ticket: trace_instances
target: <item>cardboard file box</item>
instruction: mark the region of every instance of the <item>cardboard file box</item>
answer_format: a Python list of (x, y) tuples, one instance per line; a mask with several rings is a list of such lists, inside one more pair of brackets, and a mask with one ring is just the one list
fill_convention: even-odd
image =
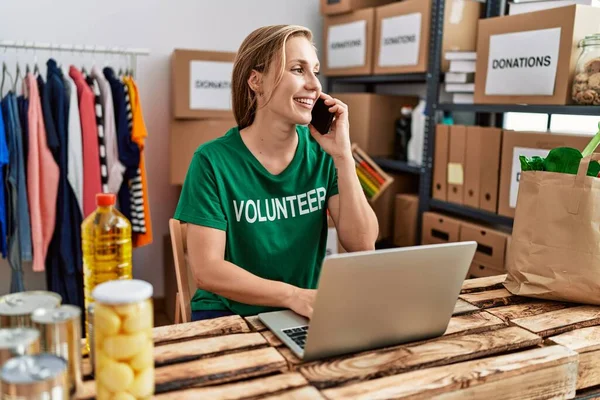
[(434, 165), (433, 176), (433, 182), (432, 197), (439, 200), (447, 201), (447, 170), (448, 162), (449, 140), (450, 126), (441, 124), (436, 126), (435, 143)]
[(417, 195), (407, 194), (398, 194), (395, 199), (394, 220), (394, 229), (393, 244), (398, 247), (413, 246), (417, 245), (416, 229), (417, 225), (418, 213), (419, 198)]
[(464, 199), (465, 166), (466, 154), (467, 126), (453, 125), (450, 126), (449, 145), (447, 172), (447, 201), (463, 205)]
[(507, 243), (509, 235), (503, 232), (499, 231), (483, 226), (471, 223), (463, 222), (460, 231), (460, 241), (474, 241), (478, 244), (474, 259), (475, 262), (501, 270), (504, 269)]
[(366, 8), (375, 7), (390, 3), (397, 0), (321, 0), (320, 5), (320, 10), (321, 14), (325, 15), (329, 15), (342, 14), (361, 9)]
[(496, 128), (476, 127), (468, 126), (467, 131), (465, 165), (464, 205), (472, 207), (484, 209), (491, 212), (496, 212), (497, 207), (499, 174), (502, 130)]
[(422, 244), (436, 244), (458, 242), (460, 237), (461, 221), (444, 215), (432, 212), (423, 212), (422, 227)]

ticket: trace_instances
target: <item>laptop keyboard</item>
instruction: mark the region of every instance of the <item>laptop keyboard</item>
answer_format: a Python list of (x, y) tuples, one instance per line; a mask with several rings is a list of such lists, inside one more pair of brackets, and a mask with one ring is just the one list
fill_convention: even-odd
[(284, 333), (297, 344), (300, 348), (304, 349), (306, 341), (308, 330), (308, 326), (302, 326), (294, 328), (284, 329), (281, 331)]

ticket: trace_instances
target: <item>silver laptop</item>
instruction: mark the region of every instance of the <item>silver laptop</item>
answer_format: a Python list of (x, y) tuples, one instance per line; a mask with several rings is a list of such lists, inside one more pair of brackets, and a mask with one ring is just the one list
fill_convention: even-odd
[(324, 260), (311, 321), (289, 310), (258, 314), (259, 319), (286, 345), (301, 359), (309, 361), (332, 356), (378, 348), (439, 336), (445, 333), (477, 246), (476, 241), (349, 253), (329, 256)]

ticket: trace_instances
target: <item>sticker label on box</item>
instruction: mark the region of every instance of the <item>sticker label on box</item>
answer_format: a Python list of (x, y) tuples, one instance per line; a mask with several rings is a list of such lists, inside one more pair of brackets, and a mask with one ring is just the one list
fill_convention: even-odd
[(195, 110), (231, 110), (231, 77), (233, 69), (233, 62), (208, 61), (190, 60), (190, 109)]
[(412, 14), (397, 16), (383, 19), (382, 23), (380, 43), (380, 51), (378, 65), (382, 67), (417, 65), (419, 56), (422, 13), (412, 13)]
[(338, 25), (330, 26), (328, 34), (328, 68), (343, 68), (364, 66), (366, 63), (366, 20), (361, 20), (350, 23)]
[(492, 35), (489, 41), (489, 53), (485, 92), (486, 95), (553, 95), (555, 85), (558, 61), (558, 57), (561, 33), (561, 27), (541, 30)]
[(464, 185), (464, 174), (463, 165), (459, 163), (448, 163), (447, 170), (447, 180), (448, 184), (455, 185)]
[(519, 158), (520, 155), (530, 158), (534, 156), (545, 157), (549, 154), (550, 150), (544, 149), (526, 148), (518, 147), (513, 148), (513, 156), (511, 173), (510, 186), (509, 206), (512, 208), (516, 208), (518, 193), (521, 170), (521, 166)]

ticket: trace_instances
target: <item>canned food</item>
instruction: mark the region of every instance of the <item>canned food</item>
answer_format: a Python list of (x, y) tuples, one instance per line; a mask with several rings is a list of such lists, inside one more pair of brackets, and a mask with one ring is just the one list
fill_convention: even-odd
[(116, 280), (103, 283), (97, 286), (92, 293), (95, 302), (94, 316), (95, 377), (97, 398), (101, 400), (107, 398), (149, 399), (154, 395), (154, 350), (152, 331), (153, 325), (152, 284), (139, 280)]
[(67, 364), (65, 360), (55, 355), (42, 353), (37, 355), (29, 356), (22, 356), (11, 359), (5, 364), (0, 372), (0, 398), (5, 399), (50, 400), (67, 400), (70, 398), (68, 386)]
[(0, 329), (0, 369), (10, 359), (18, 356), (39, 354), (40, 350), (39, 331), (31, 328), (6, 328), (4, 329)]
[(52, 354), (61, 357), (67, 361), (68, 365), (69, 391), (72, 395), (82, 384), (81, 358), (81, 311), (79, 307), (68, 305), (64, 305), (57, 308), (48, 309), (46, 308), (41, 308), (34, 311), (31, 316), (34, 327), (38, 329), (40, 333), (41, 345), (42, 352)]
[(30, 315), (33, 311), (39, 308), (54, 308), (61, 304), (62, 300), (61, 296), (55, 293), (46, 291), (28, 291), (10, 294), (0, 297), (0, 328), (32, 327)]

